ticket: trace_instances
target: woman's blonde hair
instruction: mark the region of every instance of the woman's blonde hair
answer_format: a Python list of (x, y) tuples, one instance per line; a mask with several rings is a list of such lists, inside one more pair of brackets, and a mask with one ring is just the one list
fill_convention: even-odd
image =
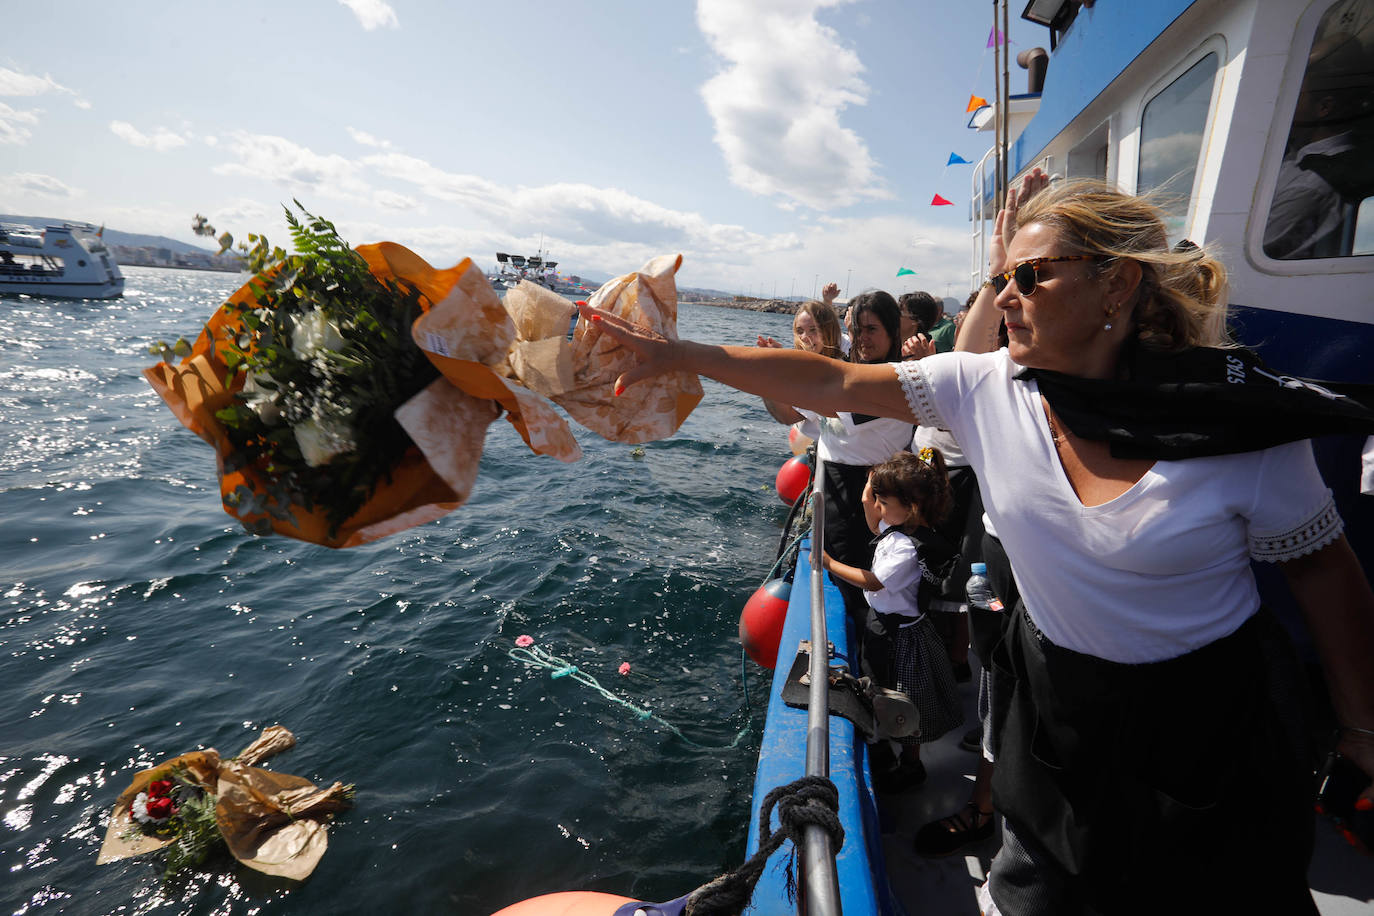
[(1131, 304), (1140, 342), (1155, 349), (1175, 351), (1194, 346), (1234, 347), (1227, 328), (1227, 282), (1225, 266), (1209, 252), (1189, 242), (1170, 247), (1161, 210), (1149, 196), (1129, 195), (1100, 180), (1078, 179), (1057, 183), (1033, 197), (1018, 210), (1018, 229), (1034, 222), (1048, 226), (1077, 253), (1106, 257), (1098, 269), (1108, 271), (1116, 260), (1132, 259), (1142, 267), (1141, 281)]
[[(811, 316), (819, 330), (821, 341), (820, 355), (835, 359), (843, 360), (844, 356), (841, 346), (841, 330), (838, 316), (832, 307), (818, 300), (808, 300), (799, 307), (797, 314), (804, 312)], [(794, 348), (803, 349), (801, 339), (796, 335), (794, 318)]]

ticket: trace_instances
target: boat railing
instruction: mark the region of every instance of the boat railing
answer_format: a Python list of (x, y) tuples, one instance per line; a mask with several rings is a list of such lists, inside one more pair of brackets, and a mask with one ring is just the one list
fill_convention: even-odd
[[(824, 571), (820, 559), (824, 546), (824, 461), (817, 455), (812, 494), (813, 508), (810, 620), (811, 650), (808, 669), (809, 683), (806, 765), (806, 776), (829, 777), (829, 648), (824, 597)], [(830, 835), (819, 824), (809, 824), (804, 828), (802, 849), (804, 910), (810, 916), (840, 916), (841, 910), (838, 876)]]

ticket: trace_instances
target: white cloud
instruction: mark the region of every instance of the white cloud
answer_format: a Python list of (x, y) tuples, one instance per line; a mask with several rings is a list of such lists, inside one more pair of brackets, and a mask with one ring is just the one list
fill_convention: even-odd
[(73, 103), (78, 109), (88, 110), (92, 108), (92, 103), (85, 99), (77, 97), (79, 98), (74, 99)]
[(393, 144), (389, 141), (378, 138), (364, 131), (349, 126), (346, 129), (354, 141), (362, 145), (374, 148), (388, 150), (393, 148)]
[(399, 20), (393, 8), (384, 0), (339, 0), (340, 3), (348, 8), (353, 12), (359, 23), (365, 30), (371, 31), (384, 27), (399, 28)]
[(0, 145), (21, 145), (27, 142), (31, 136), (31, 132), (25, 125), (37, 124), (37, 111), (16, 109), (0, 101)]
[[(316, 152), (280, 137), (237, 133), (220, 144), (233, 159), (214, 168), (217, 173), (267, 179), (286, 186), (308, 206), (336, 223), (342, 236), (355, 244), (388, 240), (406, 245), (437, 266), (447, 267), (468, 256), (483, 266), (494, 266), (494, 251), (534, 252), (541, 242), (566, 273), (607, 278), (635, 270), (655, 255), (678, 252), (685, 256), (681, 284), (739, 292), (811, 295), (814, 273), (844, 285), (849, 271), (851, 295), (868, 288), (883, 288), (895, 293), (921, 288), (962, 298), (968, 284), (967, 230), (925, 225), (909, 218), (797, 218), (789, 231), (761, 232), (737, 225), (714, 222), (700, 212), (672, 209), (624, 190), (574, 183), (512, 187), (475, 175), (447, 171), (423, 159), (398, 152), (370, 152), (357, 159)], [(207, 212), (216, 228), (239, 236), (258, 231), (282, 241), (280, 208), (248, 200)], [(895, 280), (896, 269), (904, 266), (917, 270), (915, 279)], [(322, 197), (363, 206), (316, 204)]]
[(0, 194), (33, 197), (72, 198), (81, 196), (84, 192), (70, 186), (53, 176), (37, 173), (12, 173), (0, 177)]
[(52, 92), (75, 94), (74, 90), (64, 87), (47, 75), (40, 77), (0, 67), (0, 96), (34, 96)]
[(358, 200), (369, 196), (371, 189), (360, 179), (358, 164), (337, 154), (319, 154), (282, 137), (237, 131), (230, 135), (227, 146), (237, 161), (213, 167), (216, 174), (265, 179), (282, 185), (297, 193), (308, 192), (312, 195), (339, 199)]
[(416, 199), (410, 196), (386, 190), (379, 190), (374, 193), (372, 201), (384, 209), (402, 211), (407, 211), (420, 209), (420, 204)]
[(723, 153), (732, 183), (755, 193), (795, 201), (822, 211), (866, 200), (891, 198), (877, 174), (877, 165), (861, 136), (841, 124), (840, 115), (847, 106), (866, 104), (868, 91), (859, 57), (841, 43), (835, 31), (816, 20), (817, 11), (850, 0), (698, 0), (697, 21), (709, 45), (725, 62), (725, 68), (701, 87), (702, 96), (715, 125), (715, 141)]
[(184, 137), (164, 127), (157, 127), (152, 134), (145, 134), (127, 122), (116, 120), (109, 123), (110, 130), (117, 136), (136, 147), (153, 149), (158, 152), (164, 152), (185, 145), (187, 141)]

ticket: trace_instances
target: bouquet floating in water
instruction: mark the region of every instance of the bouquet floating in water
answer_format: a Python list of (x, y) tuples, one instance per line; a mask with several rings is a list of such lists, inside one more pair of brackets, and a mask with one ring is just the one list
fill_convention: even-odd
[(98, 865), (164, 849), (168, 852), (165, 876), (170, 877), (185, 867), (197, 865), (222, 846), (237, 860), (254, 869), (274, 876), (303, 880), (311, 874), (327, 848), (326, 824), (352, 800), (353, 787), (335, 783), (325, 790), (300, 777), (274, 772), (253, 765), (294, 745), (295, 737), (284, 727), (272, 726), (235, 758), (224, 760), (212, 749), (183, 754), (138, 773), (115, 803), (97, 861)]
[[(296, 253), (270, 248), (264, 238), (249, 235), (248, 262), (254, 277), (213, 314), (194, 344), (155, 345), (165, 361), (144, 373), (183, 424), (215, 447), (224, 508), (254, 534), (278, 533), (334, 547), (355, 546), (437, 518), (463, 504), (475, 483), (486, 427), (503, 413), (534, 452), (574, 462), (582, 453), (566, 423), (545, 398), (562, 406), (576, 421), (611, 440), (632, 443), (666, 437), (675, 431), (703, 395), (697, 378), (678, 372), (613, 397), (612, 381), (632, 363), (628, 353), (603, 335), (590, 342), (580, 324), (569, 340), (573, 304), (536, 284), (522, 283), (501, 300), (471, 259), (438, 271), (403, 246), (387, 242), (350, 249), (330, 223), (301, 210), (304, 220), (287, 211)], [(630, 321), (676, 338), (676, 273), (682, 257), (665, 256), (603, 286), (589, 301)], [(213, 234), (200, 217), (197, 232)]]

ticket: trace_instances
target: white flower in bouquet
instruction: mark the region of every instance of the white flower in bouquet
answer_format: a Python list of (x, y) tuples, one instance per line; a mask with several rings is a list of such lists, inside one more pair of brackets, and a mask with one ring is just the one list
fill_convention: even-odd
[(309, 466), (316, 467), (326, 464), (337, 455), (351, 452), (355, 447), (351, 429), (348, 424), (336, 418), (312, 416), (293, 426), (295, 439), (303, 457)]
[(345, 341), (338, 327), (326, 317), (320, 309), (314, 309), (298, 317), (292, 335), (291, 344), (294, 354), (300, 359), (305, 360), (320, 352), (338, 351), (343, 348)]
[(265, 424), (272, 425), (276, 424), (280, 418), (280, 410), (277, 405), (274, 392), (262, 385), (260, 381), (262, 377), (257, 372), (250, 371), (245, 374), (245, 382), (240, 392), (249, 407), (255, 411)]

